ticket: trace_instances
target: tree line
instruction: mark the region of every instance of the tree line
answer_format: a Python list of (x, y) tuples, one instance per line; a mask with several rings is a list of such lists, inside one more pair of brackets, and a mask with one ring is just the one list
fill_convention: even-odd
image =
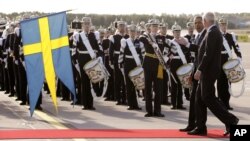
[[(150, 19), (154, 17), (159, 19), (161, 22), (162, 18), (169, 26), (169, 29), (176, 21), (182, 28), (186, 28), (186, 23), (193, 20), (193, 18), (197, 15), (189, 14), (179, 14), (181, 15), (168, 14), (164, 13), (160, 15), (156, 15), (138, 14), (128, 14), (118, 15), (98, 14), (76, 14), (68, 13), (67, 16), (67, 21), (69, 25), (77, 16), (81, 21), (81, 17), (88, 16), (92, 18), (92, 20), (93, 24), (97, 27), (101, 26), (106, 27), (108, 27), (111, 23), (115, 21), (115, 19), (119, 20), (122, 19), (130, 24), (132, 20), (135, 24), (140, 22), (141, 21), (147, 22)], [(231, 14), (225, 13), (216, 13), (217, 17), (218, 18), (223, 17), (222, 16), (228, 19), (228, 27), (231, 29), (245, 28), (249, 28), (250, 26), (250, 13), (229, 13)], [(24, 14), (24, 12), (19, 13), (15, 12), (14, 13), (8, 14), (0, 13), (1, 18), (2, 17), (8, 17), (11, 19), (16, 19), (14, 18), (18, 16)], [(41, 16), (49, 13), (33, 12), (29, 12), (29, 14)], [(203, 14), (202, 12), (201, 15)]]

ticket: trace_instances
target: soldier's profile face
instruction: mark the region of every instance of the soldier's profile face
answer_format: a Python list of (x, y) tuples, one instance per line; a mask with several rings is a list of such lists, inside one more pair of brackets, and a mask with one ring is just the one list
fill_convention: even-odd
[(181, 31), (180, 30), (176, 30), (172, 32), (174, 33), (173, 34), (174, 38), (178, 39), (179, 37), (180, 39)]
[(150, 30), (151, 28), (151, 32), (156, 33), (157, 33), (158, 29), (158, 25), (156, 25), (152, 24)]
[(161, 33), (161, 34), (165, 35), (167, 32), (167, 28), (165, 27), (161, 27), (160, 31)]
[(125, 25), (124, 24), (120, 24), (119, 26), (118, 24), (118, 28), (119, 32), (125, 32)]
[(128, 30), (129, 36), (135, 37), (136, 33), (134, 30)]
[(82, 26), (85, 31), (89, 31), (91, 26), (91, 23), (89, 22), (84, 22), (82, 25)]
[(223, 23), (219, 24), (220, 29), (222, 32), (226, 32), (227, 28), (227, 24), (226, 23)]

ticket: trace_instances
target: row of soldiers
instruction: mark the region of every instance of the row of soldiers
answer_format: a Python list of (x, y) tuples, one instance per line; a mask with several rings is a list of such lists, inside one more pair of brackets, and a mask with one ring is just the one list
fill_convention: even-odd
[[(192, 79), (193, 83), (192, 89), (183, 88), (181, 83), (176, 73), (177, 69), (184, 64), (178, 52), (177, 44), (179, 45), (187, 63), (193, 63), (196, 69), (197, 52), (188, 48), (187, 45), (194, 45), (199, 46), (206, 33), (202, 23), (202, 17), (198, 16), (194, 18), (194, 22), (187, 22), (188, 34), (181, 38), (181, 28), (176, 22), (172, 27), (173, 36), (167, 34), (168, 24), (162, 20), (161, 22), (154, 18), (148, 21), (148, 23), (135, 25), (132, 21), (129, 26), (124, 20), (116, 21), (114, 25), (106, 29), (101, 28), (97, 30), (93, 29), (91, 18), (87, 17), (82, 18), (81, 22), (75, 21), (76, 24), (80, 23), (80, 29), (73, 29), (69, 30), (69, 40), (71, 51), (71, 56), (73, 73), (75, 80), (77, 96), (77, 104), (82, 105), (84, 110), (95, 110), (92, 93), (94, 93), (98, 96), (105, 95), (107, 101), (116, 101), (118, 105), (128, 105), (128, 110), (142, 110), (138, 104), (137, 97), (142, 94), (146, 102), (146, 112), (145, 117), (157, 116), (158, 117), (165, 117), (161, 112), (161, 105), (172, 105), (171, 109), (178, 109), (182, 110), (186, 109), (183, 105), (183, 92), (187, 100), (190, 100), (190, 128), (192, 125), (194, 99), (196, 88), (198, 82)], [(0, 66), (1, 86), (1, 90), (13, 97), (16, 94), (17, 100), (22, 100), (21, 105), (27, 104), (27, 81), (25, 69), (25, 62), (22, 50), (21, 34), (21, 30), (18, 22), (7, 27), (2, 26), (0, 34), (1, 60)], [(94, 58), (99, 58), (103, 63), (110, 75), (108, 81), (107, 90), (105, 90), (105, 81), (93, 84), (83, 69), (86, 64), (93, 59), (91, 54), (94, 54)], [(218, 96), (228, 109), (232, 109), (229, 104), (230, 95), (228, 91), (228, 81), (224, 72), (222, 72), (217, 82)], [(145, 89), (141, 91), (136, 90), (128, 75), (130, 71), (137, 67), (143, 67), (145, 78)], [(234, 36), (226, 31), (227, 23), (226, 19), (222, 18), (219, 22), (222, 34), (226, 39), (231, 48), (233, 47), (235, 52), (240, 59), (241, 57), (239, 47)], [(57, 86), (57, 94), (62, 96), (62, 100), (70, 100), (70, 93), (64, 85), (58, 79)], [(160, 63), (154, 49), (155, 44), (159, 48), (163, 55), (166, 67)], [(128, 44), (132, 42), (139, 59), (135, 59)], [(221, 51), (224, 62), (228, 60), (228, 57), (224, 50)], [(87, 38), (93, 51), (89, 52), (89, 47), (84, 42)], [(48, 88), (45, 81), (43, 88), (49, 92)], [(40, 110), (41, 96), (37, 107)], [(198, 34), (194, 35), (194, 28), (197, 30)], [(167, 98), (171, 96), (171, 101)]]

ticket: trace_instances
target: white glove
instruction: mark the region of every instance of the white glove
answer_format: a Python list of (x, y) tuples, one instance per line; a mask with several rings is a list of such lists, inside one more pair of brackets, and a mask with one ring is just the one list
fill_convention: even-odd
[(242, 62), (242, 58), (238, 57), (237, 58), (240, 62), (241, 64)]
[(152, 44), (153, 48), (157, 48), (158, 47), (156, 43), (154, 43)]
[(15, 64), (18, 65), (18, 60), (15, 60)]
[(76, 70), (80, 73), (80, 68), (78, 63), (76, 63), (75, 66)]
[(22, 64), (25, 68), (25, 62), (23, 60)]
[(114, 65), (110, 65), (111, 69), (114, 69)]
[(124, 76), (125, 73), (124, 68), (120, 68), (121, 71)]
[(102, 57), (98, 57), (98, 60), (101, 61), (99, 62), (103, 64), (103, 60)]
[(164, 55), (163, 57), (165, 64), (169, 59), (170, 58), (166, 55)]

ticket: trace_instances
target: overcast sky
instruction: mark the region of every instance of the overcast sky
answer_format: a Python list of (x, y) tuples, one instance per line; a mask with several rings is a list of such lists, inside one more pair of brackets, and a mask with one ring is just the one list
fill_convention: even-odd
[(52, 12), (57, 12), (70, 9), (76, 9), (71, 13), (85, 13), (90, 14), (88, 13), (105, 14), (130, 14), (134, 13), (139, 14), (155, 14), (160, 15), (161, 13), (174, 14), (180, 14), (184, 13), (189, 14), (198, 14), (209, 11), (213, 12), (230, 13), (237, 13), (246, 12), (250, 13), (250, 5), (246, 4), (246, 0), (123, 0), (63, 0), (0, 0), (0, 12), (8, 13), (17, 12), (29, 11)]

